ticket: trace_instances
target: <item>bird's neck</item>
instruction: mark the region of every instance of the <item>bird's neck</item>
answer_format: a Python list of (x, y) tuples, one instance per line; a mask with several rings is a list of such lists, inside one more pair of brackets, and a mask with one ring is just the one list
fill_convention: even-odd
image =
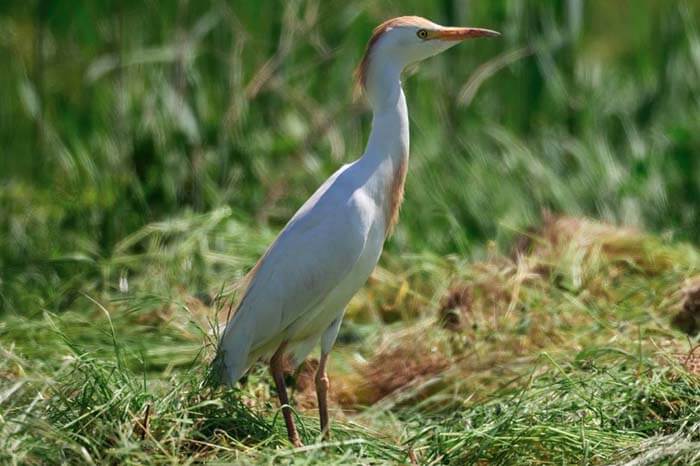
[(398, 219), (398, 211), (402, 202), (409, 155), (409, 122), (405, 96), (401, 84), (401, 76), (402, 66), (395, 66), (389, 61), (376, 66), (370, 66), (366, 84), (367, 95), (373, 111), (372, 127), (365, 153), (361, 161), (373, 171), (373, 183), (376, 199), (383, 209), (387, 234), (390, 233)]

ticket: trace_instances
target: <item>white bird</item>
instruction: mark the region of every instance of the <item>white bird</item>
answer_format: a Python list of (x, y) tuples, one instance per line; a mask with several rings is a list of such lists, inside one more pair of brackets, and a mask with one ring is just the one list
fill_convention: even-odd
[(289, 404), (283, 374), (284, 362), (289, 358), (294, 367), (300, 365), (320, 339), (321, 357), (315, 379), (321, 429), (326, 437), (329, 431), (327, 401), (329, 382), (326, 372), (328, 356), (334, 344), (348, 302), (369, 277), (380, 257), (384, 242), (397, 222), (409, 160), (409, 121), (405, 97), (401, 84), (401, 74), (405, 67), (442, 52), (465, 39), (500, 34), (488, 29), (445, 27), (415, 15), (389, 19), (375, 29), (356, 73), (357, 82), (365, 92), (373, 113), (372, 128), (364, 154), (358, 160), (340, 167), (297, 211), (250, 273), (248, 285), (236, 310), (222, 334), (219, 350), (222, 380), (229, 384), (235, 384), (256, 361), (269, 360), (290, 441), (295, 446), (301, 445)]

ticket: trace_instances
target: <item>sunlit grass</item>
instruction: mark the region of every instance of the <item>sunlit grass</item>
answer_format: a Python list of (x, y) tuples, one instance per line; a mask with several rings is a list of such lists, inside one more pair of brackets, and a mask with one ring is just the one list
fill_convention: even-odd
[[(233, 233), (238, 240), (259, 235), (257, 231), (236, 229), (228, 211), (152, 224), (123, 243), (125, 250), (142, 241), (151, 245), (128, 257), (145, 272), (131, 275), (129, 290), (110, 289), (100, 298), (85, 293), (72, 304), (76, 311), (30, 317), (13, 316), (3, 321), (2, 408), (3, 451), (6, 459), (24, 463), (66, 462), (145, 462), (149, 463), (213, 461), (270, 462), (278, 460), (301, 464), (400, 463), (411, 461), (459, 464), (485, 462), (503, 464), (580, 462), (606, 464), (635, 457), (687, 464), (697, 460), (700, 419), (700, 380), (685, 367), (686, 339), (671, 323), (684, 298), (686, 280), (700, 273), (700, 254), (690, 246), (672, 244), (647, 235), (585, 220), (553, 217), (541, 228), (532, 231), (512, 258), (497, 254), (477, 263), (425, 256), (389, 257), (351, 307), (331, 363), (333, 441), (321, 443), (315, 415), (314, 388), (298, 374), (294, 397), (306, 449), (290, 451), (266, 369), (256, 368), (242, 387), (233, 390), (210, 387), (205, 378), (215, 345), (211, 336), (226, 300), (213, 300), (207, 305), (176, 285), (188, 269), (177, 258), (193, 256), (205, 245), (201, 266), (207, 279), (202, 297), (217, 293), (215, 269), (223, 262), (233, 275), (254, 263), (254, 255), (229, 256), (219, 250)], [(156, 284), (172, 292), (161, 297), (149, 292)]]
[[(73, 2), (41, 0), (0, 6), (0, 120), (0, 462), (14, 464), (90, 463), (171, 464), (208, 462), (308, 464), (625, 464), (700, 464), (700, 386), (690, 350), (696, 346), (700, 318), (688, 296), (700, 273), (699, 235), (700, 13), (695, 2), (636, 1), (633, 8), (597, 0), (489, 2), (357, 2), (305, 0), (282, 2), (109, 2), (77, 6)], [(352, 302), (331, 360), (333, 440), (320, 440), (308, 367), (296, 375), (293, 395), (306, 448), (291, 450), (266, 368), (254, 368), (245, 385), (229, 390), (209, 386), (208, 374), (218, 327), (237, 298), (239, 282), (301, 202), (336, 168), (362, 154), (370, 120), (365, 103), (351, 101), (351, 74), (372, 27), (388, 16), (417, 13), (443, 23), (486, 26), (503, 31), (503, 40), (467, 43), (406, 73), (405, 85), (411, 118), (411, 164), (401, 220), (377, 270)], [(689, 325), (677, 328), (682, 307)]]

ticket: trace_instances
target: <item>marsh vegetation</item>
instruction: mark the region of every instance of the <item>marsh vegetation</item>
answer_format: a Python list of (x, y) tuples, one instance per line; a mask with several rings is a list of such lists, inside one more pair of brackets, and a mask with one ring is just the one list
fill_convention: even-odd
[[(700, 350), (696, 350), (700, 328), (700, 3), (693, 1), (435, 1), (141, 2), (122, 0), (77, 5), (69, 0), (9, 1), (0, 4), (0, 269), (0, 462), (17, 464), (90, 463), (162, 464), (219, 461), (300, 464), (611, 464), (700, 464)], [(314, 360), (290, 377), (305, 449), (291, 450), (265, 368), (253, 369), (245, 385), (226, 391), (206, 384), (217, 326), (238, 294), (237, 284), (304, 199), (340, 165), (361, 155), (370, 120), (364, 103), (352, 99), (351, 74), (372, 28), (387, 16), (416, 13), (442, 23), (491, 27), (504, 33), (503, 40), (468, 44), (407, 73), (406, 92), (412, 119), (412, 157), (400, 223), (368, 285), (352, 302), (331, 361), (333, 440), (325, 444), (318, 438), (314, 393), (308, 377)]]

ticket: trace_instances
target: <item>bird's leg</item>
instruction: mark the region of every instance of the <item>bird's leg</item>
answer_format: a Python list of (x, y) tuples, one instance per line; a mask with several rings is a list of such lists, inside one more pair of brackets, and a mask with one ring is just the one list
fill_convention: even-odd
[(288, 438), (295, 448), (303, 446), (300, 440), (292, 415), (292, 411), (290, 406), (284, 378), (284, 350), (287, 343), (283, 343), (278, 349), (271, 359), (270, 364), (271, 373), (275, 383), (285, 422), (288, 434)]
[(319, 366), (316, 373), (315, 380), (320, 420), (320, 426), (323, 437), (327, 440), (330, 436), (329, 419), (328, 414), (327, 395), (330, 385), (329, 379), (326, 372), (326, 365), (329, 354), (327, 353), (321, 355)]

